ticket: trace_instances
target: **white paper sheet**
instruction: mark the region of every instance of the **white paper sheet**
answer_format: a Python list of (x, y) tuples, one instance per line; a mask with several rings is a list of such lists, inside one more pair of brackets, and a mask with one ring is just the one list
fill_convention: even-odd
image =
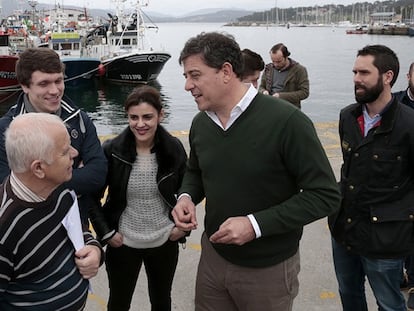
[(80, 217), (79, 209), (78, 204), (77, 197), (73, 190), (71, 192), (73, 199), (74, 197), (74, 202), (67, 214), (62, 221), (62, 223), (66, 229), (69, 237), (76, 251), (77, 251), (85, 246), (84, 242), (83, 233)]

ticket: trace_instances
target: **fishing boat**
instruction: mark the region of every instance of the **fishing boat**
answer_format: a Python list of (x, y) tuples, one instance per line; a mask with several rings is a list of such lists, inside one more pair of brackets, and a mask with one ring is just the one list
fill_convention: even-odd
[(146, 35), (147, 28), (158, 28), (155, 25), (147, 26), (144, 20), (144, 14), (141, 7), (147, 6), (148, 2), (136, 0), (135, 7), (132, 13), (128, 14), (124, 14), (123, 1), (117, 1), (117, 8), (115, 16), (108, 14), (110, 18), (110, 24), (106, 26), (101, 26), (94, 29), (90, 32), (87, 38), (87, 54), (92, 57), (96, 57), (100, 59), (104, 68), (103, 77), (111, 81), (133, 83), (146, 83), (157, 79), (165, 64), (172, 57), (167, 51), (158, 51), (154, 50)]
[(19, 56), (14, 55), (10, 55), (9, 38), (9, 34), (2, 32), (0, 32), (0, 92), (14, 91), (19, 88), (19, 84), (16, 77), (15, 66)]
[(60, 31), (52, 32), (48, 41), (48, 46), (56, 52), (65, 65), (65, 85), (74, 86), (88, 82), (93, 79), (98, 72), (101, 64), (100, 59), (86, 56), (83, 52), (82, 39), (79, 33), (73, 29), (63, 29)]

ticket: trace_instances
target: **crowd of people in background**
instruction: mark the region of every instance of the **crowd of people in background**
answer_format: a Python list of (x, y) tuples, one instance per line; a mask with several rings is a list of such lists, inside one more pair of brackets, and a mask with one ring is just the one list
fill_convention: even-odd
[[(16, 103), (0, 120), (0, 310), (84, 310), (88, 296), (89, 280), (97, 274), (100, 266), (105, 265), (109, 288), (108, 311), (129, 311), (142, 264), (147, 275), (149, 299), (152, 311), (168, 311), (172, 309), (171, 292), (179, 255), (179, 246), (199, 225), (195, 207), (203, 201), (205, 210), (200, 256), (196, 278), (194, 304), (197, 311), (265, 310), (291, 311), (299, 289), (300, 254), (299, 248), (304, 226), (327, 216), (332, 242), (333, 262), (343, 311), (368, 310), (365, 292), (365, 279), (369, 283), (380, 311), (414, 311), (414, 121), (414, 62), (409, 66), (407, 90), (391, 92), (400, 70), (399, 60), (394, 51), (383, 45), (367, 45), (358, 51), (352, 68), (355, 102), (339, 111), (338, 129), (343, 160), (338, 182), (311, 120), (301, 110), (302, 103), (310, 94), (307, 68), (291, 57), (286, 44), (276, 43), (269, 52), (271, 62), (266, 64), (261, 55), (247, 48), (242, 50), (232, 35), (216, 32), (203, 32), (187, 40), (179, 56), (184, 75), (184, 89), (192, 95), (200, 112), (195, 115), (190, 129), (188, 154), (179, 139), (171, 135), (161, 124), (164, 112), (159, 90), (150, 86), (138, 86), (125, 99), (126, 126), (122, 132), (101, 144), (91, 118), (64, 95), (64, 66), (55, 51), (43, 48), (28, 48), (20, 55), (15, 72), (23, 90)], [(406, 300), (402, 292), (408, 290)]]

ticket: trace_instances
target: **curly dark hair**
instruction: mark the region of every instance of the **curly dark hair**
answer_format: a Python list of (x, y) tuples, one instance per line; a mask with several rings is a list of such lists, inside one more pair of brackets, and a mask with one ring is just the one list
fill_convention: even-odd
[(240, 47), (232, 35), (226, 33), (212, 32), (203, 32), (198, 35), (189, 39), (180, 54), (179, 61), (180, 66), (184, 60), (190, 56), (200, 54), (206, 65), (216, 69), (221, 69), (224, 63), (228, 62), (232, 65), (234, 74), (240, 78), (243, 73), (243, 62)]

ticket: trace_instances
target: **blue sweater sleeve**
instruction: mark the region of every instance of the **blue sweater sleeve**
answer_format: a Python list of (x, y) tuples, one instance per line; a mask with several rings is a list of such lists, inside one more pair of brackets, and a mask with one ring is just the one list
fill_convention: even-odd
[(12, 114), (10, 109), (1, 119), (0, 117), (0, 182), (1, 184), (10, 173), (10, 169), (8, 163), (5, 145), (5, 132), (9, 125), (12, 120)]
[(82, 112), (81, 113), (86, 130), (83, 142), (78, 151), (81, 161), (81, 165), (73, 170), (73, 175), (71, 180), (68, 184), (69, 188), (74, 189), (76, 193), (81, 195), (84, 194), (96, 193), (102, 190), (103, 185), (104, 187), (107, 171), (107, 162), (102, 149), (100, 141), (97, 135), (96, 129), (92, 121), (86, 113)]

